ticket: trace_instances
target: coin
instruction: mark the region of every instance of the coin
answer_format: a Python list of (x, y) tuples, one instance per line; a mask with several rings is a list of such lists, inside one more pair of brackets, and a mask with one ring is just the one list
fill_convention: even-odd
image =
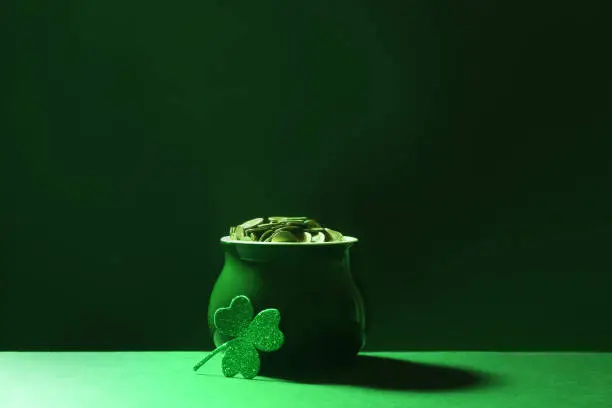
[(260, 227), (258, 226), (256, 227), (248, 229), (245, 229), (245, 233), (252, 234), (250, 233), (256, 234), (260, 234), (270, 229), (269, 227)]
[(343, 241), (343, 236), (340, 232), (327, 228), (325, 228), (325, 231), (330, 238), (330, 241)]
[(306, 220), (305, 223), (306, 228), (320, 228), (321, 226), (318, 222), (312, 219), (308, 219), (310, 220)]
[(271, 242), (297, 242), (298, 240), (297, 238), (292, 232), (288, 231), (278, 231), (273, 234), (271, 238)]
[(240, 225), (244, 230), (246, 230), (250, 228), (252, 228), (262, 223), (265, 220), (262, 218), (256, 218), (245, 222)]
[(308, 242), (310, 241), (306, 241), (306, 237), (305, 232), (304, 230), (300, 228), (295, 228), (297, 229), (290, 231), (293, 233), (297, 240), (297, 242)]
[(237, 240), (242, 240), (245, 236), (243, 227), (240, 225), (239, 225), (235, 227), (235, 231), (234, 232), (236, 241)]
[(308, 228), (305, 230), (312, 233), (313, 232), (321, 232), (325, 231), (325, 228), (319, 227), (321, 228)]
[(324, 242), (325, 240), (325, 234), (322, 233), (324, 232), (317, 232), (316, 234), (312, 235), (311, 242)]
[(275, 231), (276, 230), (270, 229), (266, 231), (260, 236), (259, 241), (264, 241), (272, 235)]
[(270, 222), (278, 222), (284, 219), (288, 218), (289, 217), (275, 216), (270, 216), (272, 217), (267, 217)]
[(306, 225), (305, 222), (306, 221), (288, 221), (283, 223), (286, 225), (291, 226), (303, 227)]

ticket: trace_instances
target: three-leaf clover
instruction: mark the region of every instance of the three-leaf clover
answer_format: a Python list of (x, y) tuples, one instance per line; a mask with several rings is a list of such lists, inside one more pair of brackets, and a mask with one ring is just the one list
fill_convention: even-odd
[(260, 358), (257, 350), (268, 352), (279, 350), (284, 342), (284, 335), (279, 328), (280, 312), (276, 309), (264, 309), (253, 318), (254, 310), (248, 297), (241, 295), (232, 299), (229, 307), (217, 309), (214, 315), (214, 325), (221, 334), (233, 338), (218, 347), (192, 368), (196, 371), (219, 352), (225, 350), (222, 362), (223, 374), (227, 377), (232, 377), (240, 373), (247, 379), (251, 379), (258, 374), (260, 367)]

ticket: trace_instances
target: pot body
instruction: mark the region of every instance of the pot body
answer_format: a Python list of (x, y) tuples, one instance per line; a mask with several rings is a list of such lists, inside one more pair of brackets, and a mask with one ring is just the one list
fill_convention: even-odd
[(317, 245), (291, 244), (274, 244), (233, 241), (224, 238), (221, 242), (225, 257), (225, 262), (212, 291), (208, 312), (208, 325), (216, 347), (230, 339), (215, 330), (213, 320), (215, 311), (222, 307), (228, 307), (234, 296), (245, 295), (250, 299), (256, 314), (264, 309), (274, 308), (279, 310), (281, 317), (279, 326), (285, 336), (285, 342), (281, 349), (270, 353), (260, 352), (262, 373), (282, 372), (293, 369), (297, 366), (311, 368), (325, 367), (349, 362), (365, 346), (365, 308), (362, 296), (353, 279), (350, 266), (350, 248), (357, 240), (348, 236), (349, 241)]

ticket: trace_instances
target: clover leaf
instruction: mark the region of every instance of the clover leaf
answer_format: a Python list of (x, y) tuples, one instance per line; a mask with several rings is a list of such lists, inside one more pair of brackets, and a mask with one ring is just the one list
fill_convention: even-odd
[(222, 362), (222, 372), (227, 377), (232, 377), (240, 373), (245, 378), (249, 379), (255, 377), (260, 369), (260, 360), (258, 350), (268, 352), (276, 351), (282, 347), (284, 340), (284, 335), (279, 328), (280, 312), (276, 309), (264, 309), (253, 318), (254, 310), (248, 297), (241, 295), (232, 299), (229, 307), (217, 309), (214, 315), (214, 326), (223, 335), (234, 338), (219, 346), (192, 368), (196, 371), (220, 351), (225, 351)]

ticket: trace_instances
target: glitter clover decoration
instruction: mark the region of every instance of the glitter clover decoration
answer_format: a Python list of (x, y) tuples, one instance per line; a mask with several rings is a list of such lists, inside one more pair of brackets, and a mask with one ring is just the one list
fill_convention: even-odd
[(280, 313), (277, 309), (264, 309), (253, 318), (254, 311), (250, 299), (243, 295), (233, 297), (229, 307), (216, 309), (214, 316), (214, 326), (221, 334), (233, 338), (219, 346), (192, 368), (196, 371), (219, 352), (225, 351), (222, 361), (222, 372), (227, 377), (233, 377), (240, 373), (245, 379), (253, 379), (260, 371), (260, 360), (258, 350), (266, 352), (276, 351), (282, 347), (285, 337), (279, 327)]

